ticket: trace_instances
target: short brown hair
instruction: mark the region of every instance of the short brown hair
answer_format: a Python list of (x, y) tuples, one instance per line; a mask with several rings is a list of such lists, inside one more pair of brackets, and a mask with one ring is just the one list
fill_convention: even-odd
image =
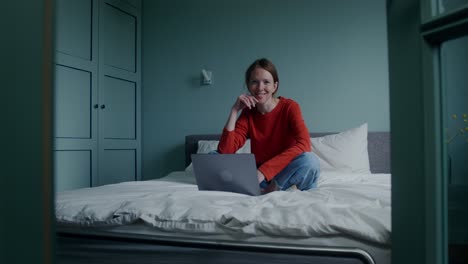
[[(277, 82), (278, 83), (278, 87), (279, 89), (279, 79), (277, 71), (275, 65), (269, 60), (265, 58), (260, 58), (262, 59), (258, 59), (251, 64), (246, 71), (245, 76), (245, 82), (248, 87), (252, 72), (258, 67), (263, 69), (269, 72), (272, 76), (275, 83)], [(276, 93), (278, 89), (275, 92)]]

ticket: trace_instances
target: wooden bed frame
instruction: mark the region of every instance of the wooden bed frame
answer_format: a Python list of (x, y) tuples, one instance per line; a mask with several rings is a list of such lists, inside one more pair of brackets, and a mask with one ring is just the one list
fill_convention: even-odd
[[(172, 237), (168, 235), (163, 236), (116, 233), (97, 228), (84, 229), (57, 227), (57, 253), (56, 257), (57, 263), (85, 263), (89, 264), (98, 263), (193, 263), (197, 264), (224, 263), (249, 263), (256, 264), (266, 262), (273, 263), (316, 263), (333, 264), (344, 263), (375, 264), (373, 257), (367, 252), (358, 248), (341, 248), (321, 246), (297, 246), (262, 243), (247, 243), (222, 240), (211, 240), (193, 237)], [(372, 173), (390, 173), (390, 132), (368, 132), (368, 149)], [(186, 165), (190, 164), (190, 154), (196, 153), (199, 140), (214, 140), (219, 139), (219, 135), (188, 135), (185, 139), (185, 161)], [(311, 133), (312, 138), (334, 133)]]

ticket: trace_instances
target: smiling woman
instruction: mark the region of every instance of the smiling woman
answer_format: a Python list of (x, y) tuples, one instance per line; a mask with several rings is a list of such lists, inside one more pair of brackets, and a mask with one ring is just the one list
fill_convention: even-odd
[(218, 148), (218, 152), (222, 154), (234, 153), (245, 144), (246, 139), (250, 138), (252, 151), (256, 159), (258, 181), (263, 192), (270, 192), (276, 190), (286, 190), (292, 187), (302, 190), (306, 190), (316, 187), (316, 182), (320, 174), (319, 162), (317, 156), (311, 152), (309, 133), (298, 105), (295, 101), (281, 97), (274, 97), (279, 88), (279, 80), (276, 68), (268, 59), (263, 58), (257, 60), (250, 65), (245, 74), (245, 79), (250, 95), (240, 95), (232, 107), (228, 120), (224, 128)]

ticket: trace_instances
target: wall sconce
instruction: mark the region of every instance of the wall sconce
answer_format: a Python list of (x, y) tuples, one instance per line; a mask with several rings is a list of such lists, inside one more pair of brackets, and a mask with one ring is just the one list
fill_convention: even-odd
[(202, 81), (202, 85), (211, 85), (212, 83), (212, 78), (213, 74), (212, 71), (207, 71), (209, 70), (202, 69), (201, 73), (202, 79), (201, 77)]

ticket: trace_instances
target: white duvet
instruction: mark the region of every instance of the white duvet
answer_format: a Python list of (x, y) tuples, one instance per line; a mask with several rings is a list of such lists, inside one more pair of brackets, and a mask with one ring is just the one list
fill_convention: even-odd
[(210, 191), (198, 191), (192, 177), (182, 172), (174, 172), (159, 180), (128, 182), (91, 188), (80, 189), (58, 193), (56, 197), (56, 218), (59, 224), (69, 224), (87, 226), (109, 226), (129, 224), (138, 221), (142, 221), (158, 230), (194, 234), (228, 234), (236, 237), (266, 235), (293, 238), (300, 238), (341, 235), (389, 246), (391, 229), (390, 174), (355, 174), (326, 171), (321, 174), (317, 189), (307, 191), (279, 191), (256, 197), (233, 193)]

